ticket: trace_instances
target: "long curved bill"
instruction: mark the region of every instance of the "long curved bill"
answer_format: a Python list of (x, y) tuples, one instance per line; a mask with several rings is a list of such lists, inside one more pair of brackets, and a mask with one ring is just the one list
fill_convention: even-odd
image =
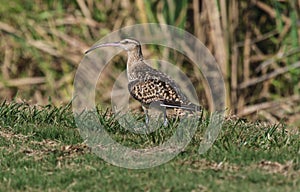
[(113, 46), (116, 47), (120, 46), (120, 43), (118, 42), (111, 42), (113, 43), (109, 43), (99, 44), (92, 47), (85, 52), (85, 54), (87, 54), (92, 51), (98, 48), (103, 47)]

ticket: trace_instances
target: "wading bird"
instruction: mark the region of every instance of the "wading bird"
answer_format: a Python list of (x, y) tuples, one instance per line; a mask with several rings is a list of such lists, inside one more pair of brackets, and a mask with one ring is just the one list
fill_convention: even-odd
[(178, 85), (170, 77), (146, 64), (144, 61), (140, 42), (134, 39), (127, 38), (117, 42), (98, 44), (95, 45), (85, 52), (85, 55), (92, 51), (98, 48), (103, 47), (108, 47), (110, 46), (119, 47), (127, 51), (128, 56), (127, 63), (127, 70), (128, 86), (129, 92), (132, 97), (140, 102), (145, 113), (146, 119), (146, 125), (149, 122), (148, 111), (149, 106), (155, 104), (155, 106), (158, 106), (163, 109), (164, 115), (164, 126), (168, 126), (168, 122), (166, 114), (166, 109), (177, 109), (187, 111), (192, 111), (196, 112), (201, 110), (201, 107), (190, 102), (180, 89)]

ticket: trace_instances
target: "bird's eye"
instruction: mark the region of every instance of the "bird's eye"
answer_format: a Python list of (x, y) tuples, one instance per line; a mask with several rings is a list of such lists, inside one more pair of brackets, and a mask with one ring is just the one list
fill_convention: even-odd
[(122, 40), (124, 41), (121, 43), (126, 44), (129, 42), (127, 40)]

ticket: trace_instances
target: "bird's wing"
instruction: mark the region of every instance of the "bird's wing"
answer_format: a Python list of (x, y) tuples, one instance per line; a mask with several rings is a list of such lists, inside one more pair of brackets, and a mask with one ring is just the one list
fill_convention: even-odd
[(183, 110), (198, 111), (200, 110), (200, 106), (198, 106), (190, 102), (185, 95), (180, 89), (180, 88), (170, 77), (163, 73), (155, 69), (154, 69), (147, 65), (142, 65), (141, 69), (137, 68), (134, 71), (137, 76), (136, 80), (130, 81), (128, 87), (130, 93), (132, 97), (139, 101), (143, 104), (149, 105), (153, 102), (160, 102), (160, 105), (167, 108), (182, 108)]
[(201, 111), (201, 107), (190, 102), (185, 98), (181, 98), (180, 94), (177, 93), (172, 86), (171, 86), (165, 82), (155, 79), (153, 80), (149, 79), (145, 81), (137, 80), (133, 81), (128, 84), (128, 88), (130, 93), (132, 97), (140, 102), (145, 105), (149, 105), (153, 102), (159, 102), (161, 107), (171, 108), (175, 108), (184, 110), (193, 111)]
[(132, 97), (144, 104), (148, 105), (155, 101), (159, 101), (165, 104), (167, 104), (179, 106), (183, 103), (182, 99), (178, 93), (176, 92), (172, 86), (165, 82), (157, 79), (149, 79), (147, 80), (138, 80), (132, 81), (128, 84), (128, 88), (130, 93)]

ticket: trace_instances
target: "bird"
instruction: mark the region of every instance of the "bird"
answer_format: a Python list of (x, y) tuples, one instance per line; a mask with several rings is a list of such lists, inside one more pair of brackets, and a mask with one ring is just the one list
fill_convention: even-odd
[(127, 38), (117, 42), (113, 42), (97, 44), (93, 46), (84, 53), (87, 54), (96, 49), (103, 47), (119, 47), (127, 52), (127, 66), (126, 66), (128, 82), (128, 89), (131, 96), (136, 100), (140, 102), (145, 114), (145, 118), (146, 126), (149, 122), (148, 111), (150, 105), (157, 105), (163, 109), (164, 119), (164, 124), (165, 128), (168, 124), (168, 121), (166, 113), (166, 109), (174, 109), (193, 112), (198, 112), (202, 110), (202, 107), (193, 103), (189, 101), (186, 95), (181, 91), (179, 86), (174, 80), (164, 73), (158, 70), (153, 68), (145, 62), (142, 52), (141, 45), (139, 41), (133, 38)]

